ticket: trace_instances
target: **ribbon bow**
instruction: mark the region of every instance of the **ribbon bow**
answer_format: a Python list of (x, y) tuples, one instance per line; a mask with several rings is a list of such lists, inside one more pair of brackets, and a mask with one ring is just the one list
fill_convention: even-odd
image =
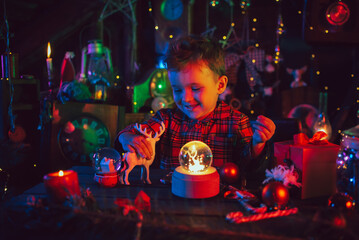
[(312, 138), (309, 139), (307, 135), (303, 133), (295, 134), (293, 138), (294, 140), (294, 144), (297, 145), (311, 144), (316, 145), (325, 145), (329, 143), (328, 140), (324, 139), (329, 135), (323, 131), (319, 131), (315, 133)]

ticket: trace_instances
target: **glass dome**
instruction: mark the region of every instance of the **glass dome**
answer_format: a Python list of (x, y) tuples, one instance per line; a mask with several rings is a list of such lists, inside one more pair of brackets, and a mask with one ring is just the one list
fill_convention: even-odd
[(200, 173), (205, 171), (211, 166), (213, 157), (212, 152), (208, 145), (200, 141), (192, 141), (187, 143), (181, 148), (181, 150), (179, 156), (179, 161), (181, 166), (187, 171), (193, 173)]
[(92, 163), (96, 173), (101, 174), (114, 173), (118, 171), (120, 169), (121, 165), (121, 156), (118, 151), (112, 148), (106, 147), (100, 149), (95, 153), (94, 154), (92, 158)]

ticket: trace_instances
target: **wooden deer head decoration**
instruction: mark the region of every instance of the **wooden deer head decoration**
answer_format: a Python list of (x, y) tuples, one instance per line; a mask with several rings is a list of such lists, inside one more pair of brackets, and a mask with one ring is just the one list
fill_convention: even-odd
[[(128, 178), (129, 174), (135, 166), (139, 165), (142, 167), (141, 170), (141, 180), (147, 184), (151, 184), (151, 182), (149, 176), (149, 166), (152, 164), (155, 157), (155, 146), (156, 142), (160, 140), (160, 136), (162, 135), (165, 130), (165, 126), (163, 122), (161, 122), (161, 126), (158, 133), (157, 131), (153, 137), (152, 138), (152, 133), (147, 133), (147, 129), (142, 129), (142, 128), (141, 124), (137, 124), (135, 125), (135, 129), (140, 133), (147, 137), (146, 140), (149, 141), (153, 150), (153, 154), (151, 158), (152, 159), (149, 159), (143, 158), (136, 153), (129, 152), (125, 153), (122, 162), (123, 160), (126, 166), (127, 164), (127, 167), (123, 167), (120, 172), (119, 179), (122, 185), (123, 184), (130, 185)], [(145, 177), (144, 168), (146, 171), (146, 179)]]

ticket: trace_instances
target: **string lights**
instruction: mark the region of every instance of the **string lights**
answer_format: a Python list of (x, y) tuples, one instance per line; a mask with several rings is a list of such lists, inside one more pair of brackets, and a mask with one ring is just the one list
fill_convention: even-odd
[(1, 179), (3, 182), (3, 186), (1, 199), (3, 200), (5, 197), (8, 190), (8, 182), (10, 178), (10, 174), (1, 168), (0, 169), (0, 173)]

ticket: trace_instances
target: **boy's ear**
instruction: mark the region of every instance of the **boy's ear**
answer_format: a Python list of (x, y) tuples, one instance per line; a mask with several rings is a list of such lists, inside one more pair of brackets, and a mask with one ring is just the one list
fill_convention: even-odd
[(228, 77), (224, 75), (222, 76), (218, 79), (218, 94), (220, 94), (224, 92), (227, 86), (228, 81)]

